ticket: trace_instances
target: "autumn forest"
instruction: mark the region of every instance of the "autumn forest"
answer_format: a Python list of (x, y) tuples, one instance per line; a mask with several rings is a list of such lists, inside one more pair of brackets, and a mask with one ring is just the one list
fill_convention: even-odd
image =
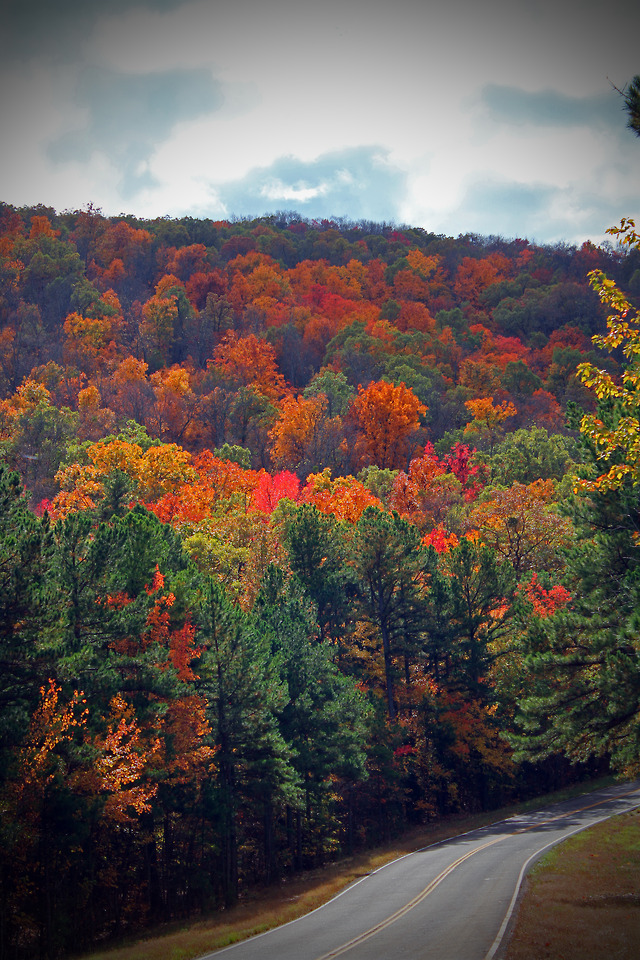
[(253, 888), (373, 845), (425, 820), (500, 807), (604, 772), (635, 776), (640, 770), (639, 524), (640, 240), (630, 219), (610, 231), (611, 242), (573, 247), (473, 235), (452, 238), (384, 223), (306, 220), (294, 213), (232, 221), (108, 217), (92, 206), (73, 212), (0, 206), (0, 960), (64, 956), (150, 927), (231, 905)]

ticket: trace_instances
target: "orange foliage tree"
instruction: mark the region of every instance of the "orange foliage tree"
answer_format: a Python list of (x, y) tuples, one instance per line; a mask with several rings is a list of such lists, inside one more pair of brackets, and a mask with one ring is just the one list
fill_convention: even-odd
[(206, 271), (209, 265), (206, 245), (200, 243), (179, 247), (169, 247), (166, 251), (167, 261), (166, 272), (185, 282), (196, 272)]
[(156, 400), (147, 419), (147, 426), (154, 436), (173, 440), (180, 443), (199, 440), (203, 426), (199, 421), (201, 403), (193, 388), (191, 372), (184, 367), (175, 365), (156, 371), (149, 379)]
[(284, 378), (277, 368), (275, 349), (265, 340), (260, 339), (253, 334), (239, 338), (235, 333), (229, 332), (215, 351), (214, 359), (208, 364), (224, 378), (229, 380), (238, 386), (246, 386), (254, 388), (257, 392), (271, 400), (278, 400), (286, 393), (286, 384)]
[(354, 524), (358, 522), (365, 509), (370, 506), (383, 510), (384, 505), (364, 484), (351, 475), (331, 480), (331, 472), (328, 467), (322, 473), (310, 475), (301, 493), (301, 501), (314, 505), (321, 513), (334, 516), (338, 520)]
[(142, 311), (142, 322), (140, 326), (140, 334), (150, 356), (154, 358), (160, 364), (168, 364), (174, 337), (174, 330), (178, 317), (178, 308), (177, 297), (173, 295), (165, 296), (157, 293), (144, 304)]
[(43, 795), (46, 784), (51, 781), (59, 770), (61, 760), (54, 754), (58, 745), (72, 739), (74, 729), (81, 727), (86, 723), (88, 712), (83, 692), (75, 691), (67, 704), (60, 701), (62, 689), (54, 680), (49, 679), (48, 686), (40, 688), (40, 702), (32, 718), (28, 734), (20, 756), (21, 784), (20, 789), (36, 790), (41, 799)]
[[(307, 397), (285, 397), (280, 408), (280, 414), (269, 435), (272, 443), (271, 452), (272, 459), (277, 465), (295, 467), (303, 463), (317, 467), (322, 459), (325, 419), (328, 402), (324, 394)], [(339, 418), (333, 418), (339, 422)]]
[(154, 738), (150, 741), (142, 734), (132, 706), (118, 693), (111, 701), (106, 734), (95, 736), (94, 745), (99, 751), (95, 764), (98, 791), (106, 795), (103, 816), (118, 823), (131, 823), (133, 819), (132, 811), (139, 815), (151, 809), (150, 802), (157, 792), (157, 785), (143, 777), (149, 763), (160, 748), (160, 739)]
[(115, 365), (110, 378), (103, 378), (100, 382), (101, 393), (106, 403), (116, 414), (124, 419), (131, 419), (143, 425), (148, 417), (153, 399), (153, 394), (148, 378), (148, 363), (129, 355)]
[(134, 260), (137, 253), (148, 248), (151, 243), (151, 235), (147, 230), (133, 228), (125, 221), (121, 221), (116, 224), (109, 225), (97, 240), (95, 245), (96, 261), (103, 266), (107, 267), (117, 260), (122, 265), (128, 266), (130, 262)]
[(547, 590), (540, 581), (535, 570), (529, 581), (521, 585), (520, 592), (532, 606), (533, 614), (544, 619), (553, 615), (560, 609), (566, 608), (572, 600), (572, 595), (563, 585), (554, 585)]
[(65, 340), (63, 349), (66, 362), (77, 366), (89, 376), (93, 376), (105, 367), (108, 362), (122, 355), (120, 342), (124, 324), (121, 305), (117, 296), (112, 290), (107, 290), (97, 303), (92, 304), (85, 314), (74, 312), (68, 315), (64, 323)]
[(492, 253), (486, 258), (478, 259), (467, 257), (463, 258), (458, 269), (454, 286), (454, 291), (460, 300), (466, 300), (478, 307), (480, 294), (490, 285), (508, 276), (511, 271), (511, 261), (501, 253)]
[[(435, 454), (433, 448), (430, 444), (422, 457), (412, 459), (407, 472), (401, 471), (395, 479), (389, 501), (390, 506), (417, 526), (421, 531), (425, 532), (444, 523), (460, 522), (460, 512), (465, 502), (463, 485), (453, 472), (448, 472), (446, 462), (440, 460)], [(457, 508), (458, 517), (454, 515)]]
[(266, 260), (257, 264), (253, 270), (246, 275), (239, 270), (234, 272), (232, 283), (228, 292), (228, 298), (237, 314), (241, 315), (243, 311), (249, 304), (262, 301), (263, 305), (270, 306), (287, 299), (291, 291), (289, 281), (276, 263)]
[(107, 406), (101, 406), (101, 396), (96, 384), (92, 384), (79, 391), (77, 400), (79, 417), (78, 422), (78, 436), (80, 440), (87, 440), (96, 441), (113, 431), (116, 425), (116, 419), (114, 413)]
[(377, 380), (365, 388), (359, 386), (357, 395), (352, 402), (350, 411), (357, 428), (356, 456), (362, 465), (375, 464), (382, 468), (397, 468), (405, 463), (413, 447), (417, 442), (421, 416), (426, 413), (427, 408), (403, 382), (397, 385)]
[(407, 267), (398, 271), (394, 278), (394, 292), (395, 296), (404, 300), (415, 301), (427, 301), (430, 297), (434, 288), (433, 281), (439, 274), (441, 259), (439, 255), (427, 256), (417, 249), (409, 251), (406, 257)]

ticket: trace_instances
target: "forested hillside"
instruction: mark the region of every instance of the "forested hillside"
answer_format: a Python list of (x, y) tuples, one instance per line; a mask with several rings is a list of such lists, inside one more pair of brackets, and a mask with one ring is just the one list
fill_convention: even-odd
[(519, 800), (597, 771), (638, 772), (638, 388), (640, 249), (631, 221), (622, 224), (616, 245), (569, 247), (471, 235), (452, 238), (377, 223), (311, 222), (293, 214), (236, 222), (105, 217), (95, 208), (66, 213), (0, 206), (0, 958), (59, 956), (155, 923), (231, 904), (253, 886), (386, 839), (414, 822)]

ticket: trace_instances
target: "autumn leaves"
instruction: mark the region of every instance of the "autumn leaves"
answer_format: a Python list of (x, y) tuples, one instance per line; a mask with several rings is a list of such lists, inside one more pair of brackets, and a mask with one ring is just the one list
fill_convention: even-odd
[[(29, 504), (16, 474), (0, 471), (0, 698), (1, 891), (10, 910), (0, 913), (0, 946), (23, 935), (44, 954), (67, 949), (77, 930), (84, 943), (234, 901), (243, 889), (385, 837), (416, 819), (487, 806), (523, 790), (512, 755), (518, 709), (543, 729), (526, 736), (546, 756), (550, 703), (573, 703), (574, 639), (586, 648), (593, 611), (603, 609), (597, 651), (586, 656), (581, 681), (621, 691), (622, 664), (633, 660), (631, 642), (607, 659), (607, 616), (625, 605), (608, 595), (600, 607), (604, 559), (595, 586), (587, 571), (589, 555), (628, 562), (633, 537), (602, 543), (584, 526), (591, 500), (571, 501), (572, 475), (582, 472), (589, 498), (616, 494), (635, 479), (637, 436), (634, 366), (619, 380), (592, 365), (577, 376), (602, 306), (573, 275), (584, 266), (606, 266), (608, 253), (587, 247), (575, 253), (470, 237), (449, 240), (417, 231), (340, 229), (329, 224), (111, 220), (94, 211), (59, 216), (3, 209), (0, 225), (0, 440), (3, 456), (29, 487)], [(564, 426), (561, 405), (587, 397), (583, 429), (617, 483), (590, 474), (576, 440)], [(601, 345), (627, 344), (633, 361), (638, 333), (625, 316)], [(596, 411), (589, 389), (617, 404), (613, 418)], [(533, 768), (539, 780), (562, 764), (556, 757)], [(585, 554), (567, 565), (579, 530)], [(563, 684), (545, 674), (545, 663), (562, 670)], [(633, 570), (622, 575), (631, 597)]]

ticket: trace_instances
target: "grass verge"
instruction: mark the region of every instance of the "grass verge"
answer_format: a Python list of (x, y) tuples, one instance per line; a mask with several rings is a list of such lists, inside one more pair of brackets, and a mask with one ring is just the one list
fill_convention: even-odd
[(600, 960), (636, 960), (640, 955), (640, 812), (634, 811), (603, 822), (576, 835), (554, 848), (538, 862), (528, 876), (513, 930), (504, 954), (505, 960)]
[(251, 891), (242, 902), (230, 910), (214, 912), (206, 918), (184, 924), (172, 924), (149, 932), (145, 938), (86, 955), (84, 960), (189, 960), (288, 922), (322, 905), (352, 883), (389, 862), (415, 850), (514, 815), (610, 785), (613, 781), (609, 779), (579, 785), (521, 804), (469, 817), (454, 817), (415, 828), (388, 845), (356, 855), (269, 887)]

